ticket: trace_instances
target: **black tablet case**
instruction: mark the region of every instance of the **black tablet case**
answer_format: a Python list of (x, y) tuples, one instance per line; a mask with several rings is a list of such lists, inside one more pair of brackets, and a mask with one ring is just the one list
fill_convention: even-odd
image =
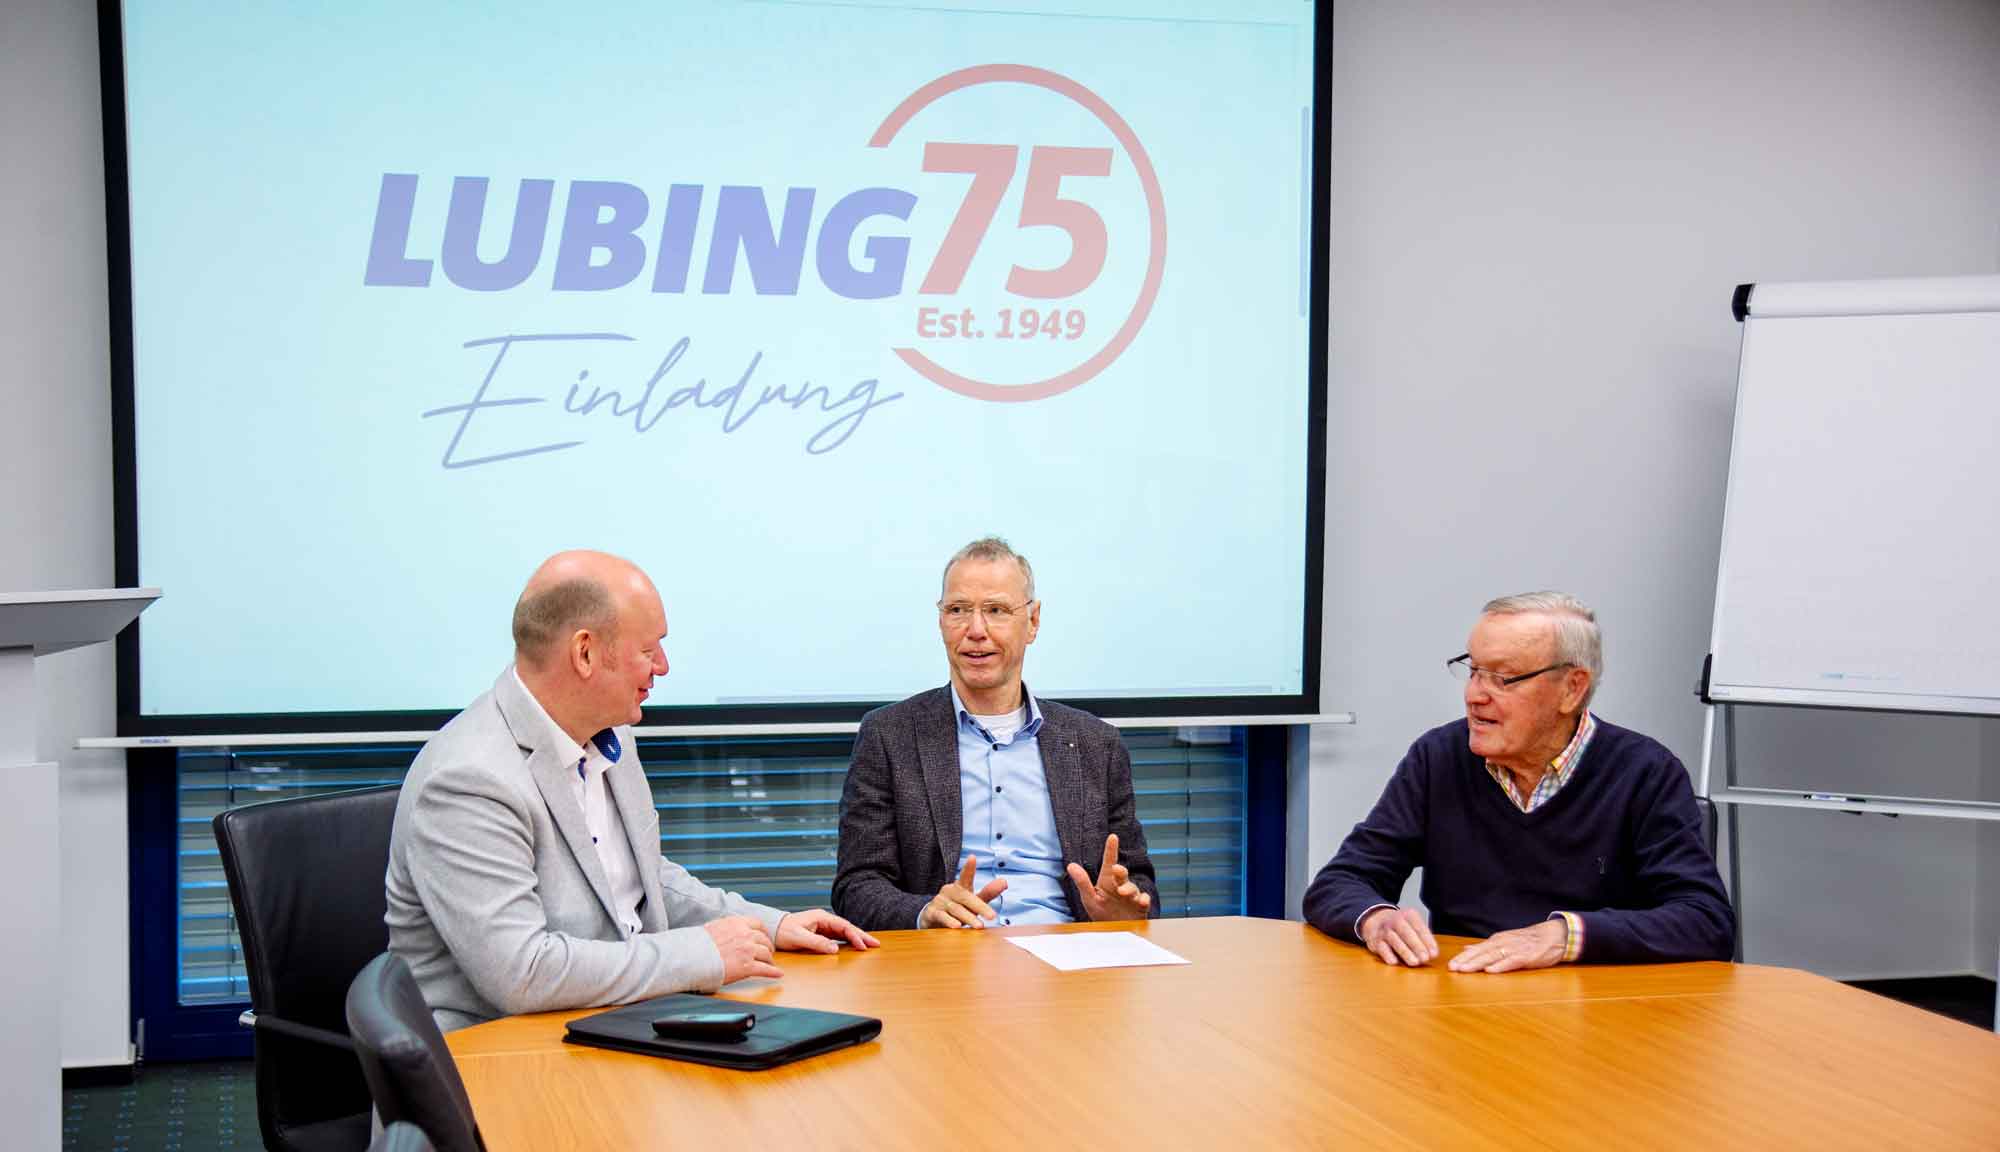
[[(564, 1039), (568, 1043), (606, 1048), (742, 1070), (762, 1070), (870, 1040), (880, 1033), (883, 1023), (876, 1018), (775, 1005), (753, 1004), (693, 994), (677, 994), (637, 1003), (570, 1021)], [(756, 1025), (739, 1040), (696, 1039), (656, 1035), (651, 1022), (657, 1017), (682, 1012), (712, 1012), (717, 1011), (751, 1011), (756, 1017)]]

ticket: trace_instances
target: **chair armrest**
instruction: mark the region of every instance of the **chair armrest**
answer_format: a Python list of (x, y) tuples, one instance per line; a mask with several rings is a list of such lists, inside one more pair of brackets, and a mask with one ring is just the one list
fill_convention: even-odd
[(260, 1014), (252, 1010), (247, 1010), (238, 1017), (239, 1024), (256, 1030), (312, 1042), (347, 1051), (354, 1051), (354, 1044), (350, 1036), (346, 1034), (297, 1023), (267, 1014)]

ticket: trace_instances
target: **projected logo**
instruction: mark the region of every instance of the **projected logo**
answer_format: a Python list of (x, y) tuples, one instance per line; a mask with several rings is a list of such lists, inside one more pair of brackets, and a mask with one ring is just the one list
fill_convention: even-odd
[[(637, 291), (671, 295), (797, 297), (809, 270), (832, 298), (858, 302), (896, 302), (915, 292), (906, 314), (873, 325), (902, 364), (939, 387), (986, 402), (1027, 402), (1066, 393), (1101, 373), (1132, 345), (1158, 297), (1167, 254), (1164, 199), (1152, 162), (1131, 127), (1096, 93), (1063, 75), (1030, 66), (1000, 64), (963, 69), (925, 84), (895, 107), (864, 142), (889, 166), (913, 165), (918, 191), (874, 185), (831, 198), (811, 186), (791, 186), (778, 199), (756, 185), (673, 184), (658, 207), (644, 187), (608, 179), (568, 181), (548, 271), (542, 256), (556, 213), (557, 180), (520, 179), (510, 220), (487, 220), (488, 177), (456, 176), (444, 206), (428, 201), (418, 173), (385, 173), (381, 180), (363, 284), (374, 287), (429, 288), (435, 276), (464, 291), (496, 294), (540, 282), (559, 294)], [(843, 396), (809, 383), (751, 386), (763, 353), (756, 350), (735, 385), (710, 389), (706, 377), (679, 388), (664, 379), (688, 354), (691, 340), (683, 336), (640, 390), (585, 386), (586, 370), (561, 400), (568, 413), (585, 416), (605, 405), (643, 434), (675, 406), (722, 410), (722, 431), (733, 432), (762, 408), (816, 409), (839, 416), (806, 442), (815, 455), (846, 443), (869, 411), (901, 396), (862, 379)], [(489, 395), (512, 348), (548, 351), (636, 339), (620, 332), (521, 332), (470, 339), (462, 347), (491, 356), (484, 379), (470, 401), (424, 412), (459, 419), (443, 465), (460, 467), (579, 446), (571, 439), (469, 457), (460, 446), (476, 414), (555, 398)]]
[[(1068, 257), (1056, 267), (1039, 268), (1013, 263), (1005, 274), (1004, 291), (1017, 298), (1048, 302), (1039, 306), (926, 305), (918, 310), (915, 336), (924, 341), (1082, 341), (1091, 325), (1085, 308), (1064, 306), (1088, 293), (1103, 279), (1112, 245), (1105, 219), (1088, 201), (1063, 196), (1064, 178), (1110, 178), (1115, 157), (1112, 147), (1038, 146), (1028, 149), (1026, 179), (1016, 222), (1017, 230), (1048, 229), (1067, 237)], [(1144, 207), (1145, 233), (1140, 277), (1121, 314), (1112, 317), (1111, 336), (1072, 364), (1024, 381), (1006, 381), (956, 371), (918, 346), (897, 346), (894, 353), (920, 375), (952, 391), (988, 401), (1029, 401), (1062, 393), (1096, 376), (1128, 347), (1149, 315), (1161, 283), (1167, 251), (1164, 199), (1148, 154), (1128, 124), (1094, 92), (1058, 73), (1023, 65), (990, 65), (953, 72), (920, 88), (889, 114), (868, 142), (871, 148), (887, 148), (919, 114), (955, 94), (986, 85), (1027, 85), (1054, 93), (1078, 105), (1108, 131), (1134, 172)], [(1022, 161), (1019, 145), (929, 140), (923, 145), (922, 168), (925, 173), (963, 173), (973, 178), (918, 290), (920, 296), (953, 297), (965, 290), (967, 278)]]

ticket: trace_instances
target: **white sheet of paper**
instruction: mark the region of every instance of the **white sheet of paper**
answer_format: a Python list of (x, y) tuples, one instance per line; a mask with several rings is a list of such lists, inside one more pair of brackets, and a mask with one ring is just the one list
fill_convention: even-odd
[(1023, 949), (1059, 970), (1070, 971), (1110, 967), (1189, 964), (1187, 960), (1131, 932), (1116, 931), (1005, 937), (1007, 942)]

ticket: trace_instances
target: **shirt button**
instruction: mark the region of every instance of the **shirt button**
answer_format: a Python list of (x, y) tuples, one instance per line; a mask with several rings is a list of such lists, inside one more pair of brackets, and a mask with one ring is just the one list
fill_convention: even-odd
[(1003, 787), (996, 785), (994, 790), (997, 794), (1003, 791)]
[(991, 749), (994, 751), (999, 751), (1001, 746), (997, 743), (991, 744)]
[(1003, 918), (1002, 922), (1004, 926), (1011, 926), (1011, 919)]
[(998, 861), (997, 868), (1003, 869), (1007, 866), (1005, 861)]
[(996, 833), (996, 840), (1004, 839), (1004, 833)]

